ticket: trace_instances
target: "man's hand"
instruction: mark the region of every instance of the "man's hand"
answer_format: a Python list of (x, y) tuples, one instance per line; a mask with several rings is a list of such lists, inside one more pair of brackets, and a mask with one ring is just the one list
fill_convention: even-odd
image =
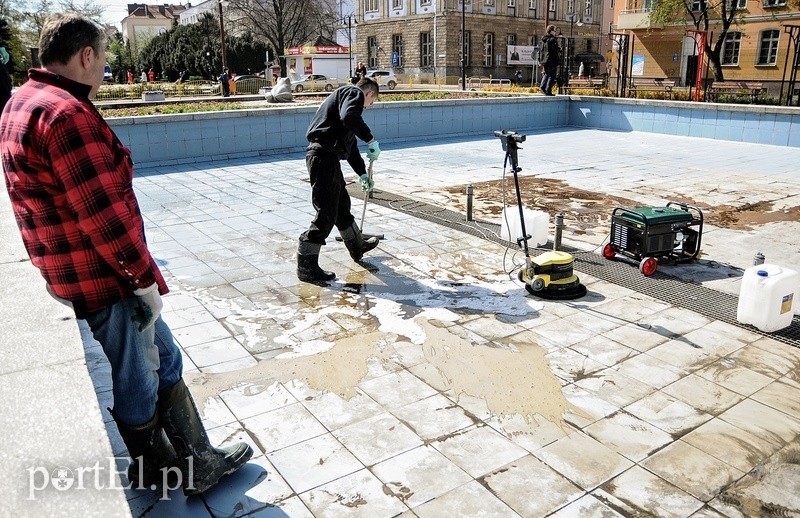
[(159, 317), (163, 307), (163, 302), (160, 295), (157, 282), (145, 288), (135, 290), (134, 293), (138, 299), (138, 306), (136, 309), (136, 314), (131, 317), (134, 322), (139, 324), (138, 332), (142, 332), (152, 326)]
[(374, 140), (368, 143), (368, 150), (366, 154), (367, 158), (372, 161), (377, 160), (381, 152), (378, 141)]
[(370, 175), (366, 173), (359, 176), (359, 182), (361, 187), (363, 191), (368, 192), (372, 192), (374, 187), (374, 181), (368, 176)]
[(0, 62), (4, 65), (8, 63), (10, 59), (10, 57), (5, 47), (0, 47)]

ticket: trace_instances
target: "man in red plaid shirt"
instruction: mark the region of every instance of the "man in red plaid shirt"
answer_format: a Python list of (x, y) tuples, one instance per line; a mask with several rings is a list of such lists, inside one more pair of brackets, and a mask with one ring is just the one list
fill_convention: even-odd
[(182, 359), (168, 326), (161, 318), (162, 296), (169, 290), (146, 244), (143, 221), (133, 189), (133, 165), (130, 154), (90, 102), (102, 82), (105, 62), (105, 38), (100, 26), (74, 13), (48, 18), (41, 32), (39, 47), (43, 68), (29, 70), (29, 79), (12, 97), (0, 117), (0, 142), (5, 180), (13, 211), (31, 261), (40, 271), (52, 296), (73, 308), (77, 317), (85, 320), (111, 363), (114, 401), (113, 415), (133, 461), (127, 474), (132, 485), (140, 488), (179, 479), (186, 495), (204, 492), (223, 476), (240, 468), (253, 454), (249, 445), (242, 443), (218, 449), (210, 444), (182, 375)]

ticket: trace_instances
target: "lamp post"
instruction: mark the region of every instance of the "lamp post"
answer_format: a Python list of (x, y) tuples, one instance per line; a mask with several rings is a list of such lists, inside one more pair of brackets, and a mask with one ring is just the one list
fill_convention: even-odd
[(223, 3), (228, 3), (224, 0), (218, 0), (218, 8), (220, 24), (221, 53), (222, 59), (222, 66), (223, 72), (227, 67), (227, 51), (226, 46), (224, 26), (223, 13)]
[(352, 15), (347, 15), (348, 33), (348, 42), (349, 64), (349, 73), (351, 79), (353, 76), (353, 67), (352, 46)]
[(461, 0), (461, 81), (462, 91), (466, 90), (465, 78), (466, 66), (466, 43), (465, 20), (465, 8), (466, 0)]

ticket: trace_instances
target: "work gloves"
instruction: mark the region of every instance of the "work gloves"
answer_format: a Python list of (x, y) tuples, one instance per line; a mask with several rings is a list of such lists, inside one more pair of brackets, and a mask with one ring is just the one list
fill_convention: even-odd
[(368, 173), (359, 176), (359, 183), (363, 191), (368, 192), (372, 192), (374, 187), (374, 181), (370, 178)]
[(134, 293), (138, 298), (136, 311), (135, 315), (131, 317), (134, 323), (139, 324), (138, 331), (142, 332), (152, 326), (158, 318), (163, 308), (163, 302), (160, 295), (157, 282), (147, 287), (135, 290)]
[(373, 140), (368, 143), (368, 150), (366, 154), (367, 158), (372, 161), (377, 160), (381, 152), (378, 141)]
[(10, 57), (5, 47), (0, 47), (0, 63), (4, 65), (8, 63), (10, 58)]

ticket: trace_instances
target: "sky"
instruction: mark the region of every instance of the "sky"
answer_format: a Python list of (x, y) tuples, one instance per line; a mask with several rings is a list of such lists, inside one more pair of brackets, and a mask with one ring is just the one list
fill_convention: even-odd
[[(121, 21), (127, 14), (127, 7), (128, 3), (136, 3), (136, 0), (98, 0), (97, 3), (104, 7), (103, 21), (109, 24), (115, 25), (119, 29), (121, 29)], [(175, 4), (179, 2), (171, 2)]]

